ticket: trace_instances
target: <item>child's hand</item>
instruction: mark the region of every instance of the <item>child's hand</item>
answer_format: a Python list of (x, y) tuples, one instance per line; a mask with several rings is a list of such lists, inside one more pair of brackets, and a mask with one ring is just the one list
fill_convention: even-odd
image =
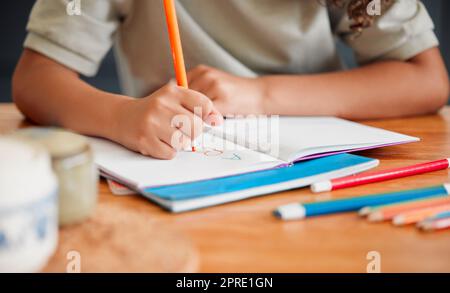
[(222, 115), (215, 109), (213, 103), (203, 94), (176, 86), (174, 83), (170, 83), (151, 95), (142, 99), (127, 100), (118, 110), (115, 120), (115, 140), (128, 148), (146, 155), (161, 159), (173, 159), (179, 149), (191, 146), (191, 141), (201, 134), (203, 126), (203, 121), (209, 124), (213, 124), (220, 125), (223, 121)]
[(218, 110), (224, 115), (235, 114), (264, 114), (264, 96), (265, 92), (263, 80), (257, 78), (245, 78), (232, 75), (214, 68), (203, 65), (201, 65), (188, 72), (189, 88), (202, 93), (211, 99)]

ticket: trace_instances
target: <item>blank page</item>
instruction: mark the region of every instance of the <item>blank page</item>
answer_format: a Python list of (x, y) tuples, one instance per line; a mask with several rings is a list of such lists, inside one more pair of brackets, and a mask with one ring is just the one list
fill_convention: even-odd
[[(360, 124), (337, 118), (329, 117), (280, 117), (277, 122), (277, 118), (273, 118), (271, 122), (264, 121), (258, 124), (258, 118), (248, 119), (232, 119), (226, 120), (224, 126), (216, 127), (213, 133), (220, 136), (222, 132), (229, 137), (233, 138), (236, 143), (244, 141), (246, 146), (253, 145), (261, 146), (261, 139), (257, 142), (254, 141), (255, 137), (263, 137), (262, 141), (263, 145), (270, 141), (271, 146), (271, 150), (265, 152), (284, 161), (291, 162), (309, 156), (317, 154), (376, 147), (418, 141), (418, 138)], [(254, 134), (263, 131), (263, 134)], [(265, 126), (270, 123), (272, 126)]]

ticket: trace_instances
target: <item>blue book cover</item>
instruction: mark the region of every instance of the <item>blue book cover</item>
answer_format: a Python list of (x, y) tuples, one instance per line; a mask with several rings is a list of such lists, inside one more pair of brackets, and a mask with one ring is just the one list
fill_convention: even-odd
[(180, 212), (224, 203), (261, 195), (297, 188), (308, 186), (315, 182), (337, 178), (354, 174), (376, 167), (380, 161), (374, 159), (350, 154), (339, 154), (307, 161), (302, 161), (286, 167), (261, 171), (239, 175), (194, 182), (167, 186), (148, 188), (140, 191), (144, 196), (173, 212)]

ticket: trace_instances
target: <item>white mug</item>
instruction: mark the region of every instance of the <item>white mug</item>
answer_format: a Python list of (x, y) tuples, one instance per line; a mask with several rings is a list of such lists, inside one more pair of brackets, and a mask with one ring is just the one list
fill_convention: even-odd
[(36, 272), (43, 268), (56, 249), (58, 234), (57, 186), (57, 180), (52, 170), (50, 157), (45, 148), (12, 138), (0, 137), (0, 272)]

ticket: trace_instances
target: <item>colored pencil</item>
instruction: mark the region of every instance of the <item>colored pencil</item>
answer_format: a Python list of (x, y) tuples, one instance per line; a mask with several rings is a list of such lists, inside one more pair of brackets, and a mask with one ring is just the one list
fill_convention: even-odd
[(432, 221), (427, 221), (423, 222), (419, 225), (417, 226), (421, 229), (427, 231), (433, 231), (438, 230), (449, 229), (450, 227), (450, 218), (446, 218), (444, 219), (440, 219)]
[(429, 218), (417, 224), (417, 227), (423, 230), (428, 231), (440, 230), (450, 228), (450, 217), (445, 217), (447, 218), (435, 219), (433, 220)]
[(374, 172), (370, 172), (357, 175), (349, 176), (328, 181), (319, 182), (311, 185), (311, 190), (316, 193), (324, 192), (357, 186), (367, 184), (384, 181), (411, 176), (450, 168), (450, 158), (404, 167)]
[(450, 218), (450, 211), (445, 212), (439, 213), (428, 218), (425, 220), (437, 220), (439, 219)]
[[(177, 85), (184, 88), (188, 88), (188, 83), (186, 70), (183, 52), (182, 45), (177, 17), (175, 4), (173, 0), (164, 0), (164, 6), (169, 37), (173, 60), (174, 64), (174, 68), (177, 82)], [(192, 152), (196, 152), (196, 148), (193, 142), (191, 142), (191, 146)]]
[(180, 87), (188, 88), (187, 74), (186, 71), (181, 40), (178, 23), (175, 4), (173, 0), (164, 0), (164, 5), (169, 36), (170, 43), (171, 47), (173, 60), (177, 83)]
[(438, 220), (446, 219), (450, 218), (450, 211), (445, 211), (447, 212), (438, 213), (429, 217), (428, 217), (423, 220), (419, 222), (418, 222), (417, 226), (419, 227), (423, 224), (428, 222), (432, 222)]
[(448, 205), (443, 205), (435, 207), (426, 208), (412, 211), (397, 215), (392, 219), (392, 223), (397, 226), (402, 226), (417, 223), (427, 218), (435, 215), (439, 213), (450, 211), (450, 204), (446, 204)]
[(374, 206), (368, 206), (364, 207), (358, 211), (358, 214), (363, 217), (367, 216), (370, 214), (385, 208), (403, 205), (406, 204), (424, 201), (435, 199), (446, 198), (450, 198), (448, 195), (438, 195), (436, 196), (435, 196), (424, 199), (421, 198), (419, 199), (410, 200), (398, 203), (393, 203), (380, 205)]
[(448, 196), (435, 197), (404, 203), (400, 203), (396, 205), (389, 206), (376, 210), (372, 212), (368, 215), (368, 220), (372, 222), (376, 222), (389, 220), (393, 219), (397, 215), (412, 211), (435, 207), (443, 205), (450, 204), (450, 196), (446, 195)]
[(308, 203), (304, 204), (300, 203), (295, 203), (282, 206), (277, 208), (273, 213), (275, 216), (284, 220), (291, 220), (302, 219), (308, 217), (329, 214), (352, 211), (358, 210), (366, 206), (386, 204), (422, 198), (426, 198), (438, 195), (446, 195), (450, 194), (450, 183), (447, 184), (419, 189), (415, 189), (396, 192), (391, 193), (375, 194), (363, 196), (332, 200), (320, 202)]

